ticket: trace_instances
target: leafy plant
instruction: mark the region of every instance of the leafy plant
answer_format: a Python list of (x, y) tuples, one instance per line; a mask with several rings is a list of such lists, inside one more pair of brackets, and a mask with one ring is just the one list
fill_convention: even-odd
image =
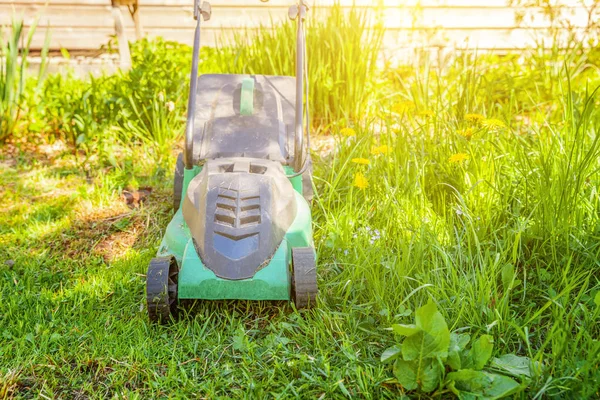
[[(385, 350), (380, 359), (385, 363), (393, 363), (393, 373), (400, 385), (407, 390), (419, 390), (427, 393), (446, 388), (462, 399), (497, 399), (516, 393), (525, 387), (507, 375), (523, 378), (531, 377), (530, 362), (528, 358), (509, 354), (493, 360), (492, 364), (485, 370), (493, 354), (493, 338), (489, 335), (483, 335), (471, 342), (469, 334), (451, 333), (442, 314), (438, 311), (435, 303), (430, 302), (415, 312), (415, 325), (396, 324), (392, 326), (393, 332), (405, 339), (401, 343)], [(492, 369), (503, 372), (499, 374)]]
[(168, 159), (176, 142), (183, 132), (183, 118), (187, 102), (191, 56), (191, 50), (188, 46), (158, 38), (153, 40), (144, 39), (133, 44), (131, 49), (132, 57), (132, 68), (126, 72), (119, 75), (112, 94), (112, 101), (119, 114), (111, 121), (120, 131), (122, 140), (126, 143), (143, 143), (153, 150), (156, 161)]
[(108, 139), (110, 128), (110, 122), (114, 119), (116, 114), (111, 105), (111, 92), (115, 82), (115, 77), (107, 76), (95, 77), (90, 75), (87, 80), (79, 80), (69, 73), (65, 75), (60, 74), (49, 77), (44, 88), (44, 95), (45, 107), (44, 114), (47, 124), (47, 132), (53, 134), (56, 139), (64, 140), (70, 147), (76, 158), (81, 150), (87, 157), (98, 150), (98, 144)]
[[(4, 142), (13, 132), (21, 116), (23, 99), (27, 85), (27, 69), (28, 63), (27, 58), (32, 39), (37, 25), (37, 19), (32, 25), (24, 38), (25, 32), (23, 19), (18, 19), (13, 15), (9, 34), (5, 37), (4, 27), (0, 27), (0, 143)], [(37, 82), (41, 82), (45, 69), (49, 38), (47, 34), (45, 44), (41, 52), (42, 56)]]

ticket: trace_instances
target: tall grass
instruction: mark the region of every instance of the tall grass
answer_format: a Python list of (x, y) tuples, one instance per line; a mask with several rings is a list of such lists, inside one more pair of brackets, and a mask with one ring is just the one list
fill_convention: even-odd
[[(316, 125), (338, 124), (340, 120), (351, 121), (359, 121), (372, 109), (377, 78), (377, 61), (382, 44), (384, 31), (383, 26), (374, 16), (375, 11), (365, 11), (355, 7), (346, 10), (339, 3), (322, 11), (317, 8), (310, 10), (306, 25), (306, 39), (311, 109), (311, 114)], [(296, 24), (292, 21), (276, 23), (272, 20), (270, 25), (260, 25), (258, 33), (251, 29), (236, 35), (231, 43), (223, 43), (214, 54), (217, 63), (224, 72), (233, 73), (285, 75), (295, 75)]]
[[(594, 338), (600, 335), (599, 259), (600, 193), (600, 113), (597, 108), (600, 77), (595, 70), (588, 71), (585, 80), (576, 62), (563, 64), (563, 68), (537, 70), (535, 56), (515, 64), (509, 59), (463, 56), (450, 61), (441, 69), (427, 64), (409, 77), (398, 75), (393, 104), (384, 107), (380, 133), (370, 128), (350, 137), (339, 134), (336, 154), (318, 164), (317, 232), (323, 280), (338, 306), (370, 304), (393, 321), (403, 321), (406, 308), (413, 309), (433, 298), (444, 308), (453, 329), (493, 333), (501, 350), (531, 357), (543, 366), (528, 384), (530, 397), (559, 396), (586, 398), (597, 394), (599, 344)], [(362, 191), (353, 185), (355, 175), (360, 172), (367, 178), (370, 186)], [(352, 162), (359, 157), (370, 160), (367, 166)], [(389, 152), (372, 151), (386, 145)], [(507, 62), (503, 71), (497, 68)]]
[[(37, 19), (32, 25), (25, 36), (25, 27), (23, 19), (18, 19), (13, 14), (12, 23), (7, 35), (5, 27), (0, 27), (0, 143), (4, 142), (13, 132), (21, 116), (22, 110), (24, 93), (27, 88), (27, 70), (30, 45), (37, 26)], [(41, 84), (43, 75), (45, 71), (46, 60), (49, 43), (49, 35), (47, 35), (45, 44), (41, 52), (42, 60), (39, 70), (37, 82)]]

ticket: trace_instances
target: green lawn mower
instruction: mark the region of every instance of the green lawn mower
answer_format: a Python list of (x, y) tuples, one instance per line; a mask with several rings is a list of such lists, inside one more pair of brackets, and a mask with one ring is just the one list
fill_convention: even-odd
[(168, 226), (156, 257), (150, 263), (147, 275), (147, 307), (150, 321), (166, 321), (177, 311), (179, 300), (188, 299), (293, 300), (297, 309), (314, 306), (317, 294), (316, 265), (311, 226), (312, 168), (309, 151), (308, 81), (305, 54), (306, 50), (303, 23), (309, 7), (301, 0), (289, 8), (289, 17), (297, 22), (296, 77), (282, 76), (215, 74), (198, 76), (201, 20), (208, 20), (211, 15), (210, 3), (195, 0), (194, 16), (197, 21), (194, 38), (192, 68), (184, 153), (178, 157), (174, 179), (174, 216)]

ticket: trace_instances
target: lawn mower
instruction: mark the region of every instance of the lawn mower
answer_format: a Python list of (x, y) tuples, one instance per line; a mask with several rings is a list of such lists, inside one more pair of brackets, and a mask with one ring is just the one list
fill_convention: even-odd
[(316, 265), (311, 226), (312, 170), (309, 149), (308, 87), (304, 22), (309, 8), (300, 0), (289, 8), (289, 18), (296, 21), (297, 32), (295, 77), (285, 76), (222, 74), (198, 75), (201, 21), (211, 19), (210, 3), (195, 0), (194, 15), (196, 21), (184, 151), (178, 158), (174, 178), (173, 206), (175, 213), (167, 228), (156, 256), (148, 266), (146, 287), (148, 315), (151, 321), (167, 321), (178, 309), (179, 301), (185, 299), (215, 300), (226, 299), (253, 300), (292, 300), (298, 310), (315, 304), (317, 292)]

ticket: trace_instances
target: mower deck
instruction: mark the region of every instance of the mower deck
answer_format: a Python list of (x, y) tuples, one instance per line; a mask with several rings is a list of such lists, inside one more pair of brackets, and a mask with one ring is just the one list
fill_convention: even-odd
[(311, 217), (310, 210), (305, 200), (299, 193), (295, 192), (296, 201), (299, 206), (296, 216), (279, 247), (266, 265), (260, 268), (252, 278), (247, 279), (233, 280), (220, 278), (212, 271), (206, 267), (196, 252), (191, 233), (184, 220), (181, 208), (176, 212), (168, 226), (158, 251), (157, 257), (174, 257), (179, 267), (178, 299), (203, 299), (207, 300), (228, 299), (261, 300), (291, 300), (290, 268), (292, 247), (307, 247), (311, 245), (312, 232), (305, 227), (310, 227)]

